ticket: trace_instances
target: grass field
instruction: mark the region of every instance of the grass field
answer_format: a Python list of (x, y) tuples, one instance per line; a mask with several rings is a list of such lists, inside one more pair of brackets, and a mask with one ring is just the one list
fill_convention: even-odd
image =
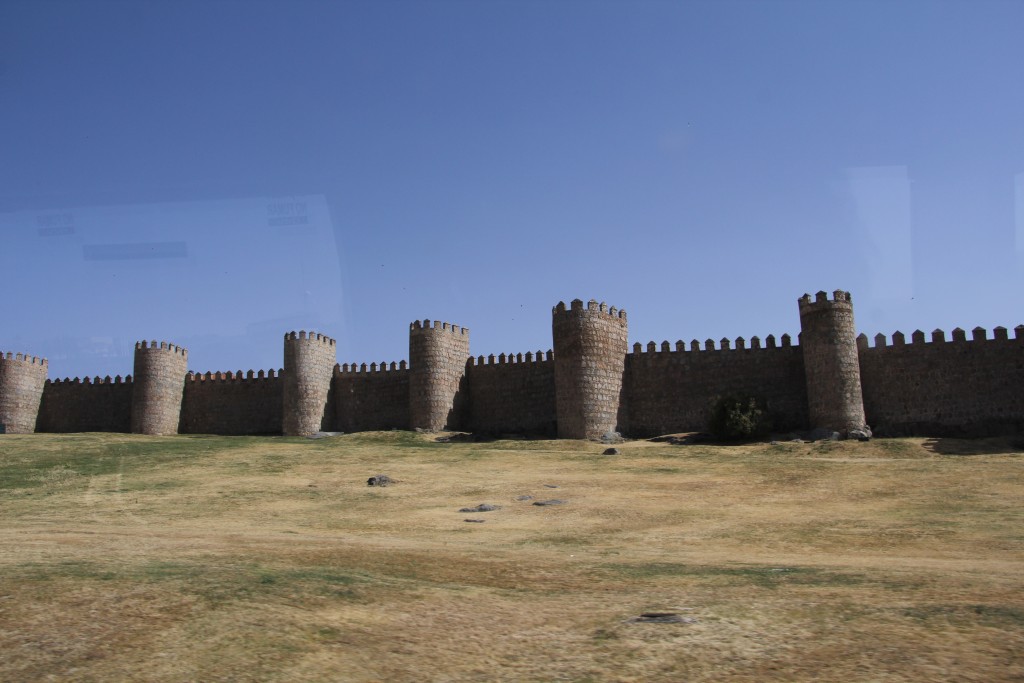
[[(1024, 681), (1024, 452), (1009, 441), (890, 440), (720, 447), (628, 441), (617, 456), (603, 456), (601, 445), (572, 441), (433, 442), (433, 436), (391, 431), (318, 440), (233, 437), (143, 437), (107, 434), (2, 436), (0, 447), (0, 681)], [(629, 620), (648, 610), (679, 613), (687, 623), (634, 623)], [(399, 481), (388, 488), (368, 488), (365, 479), (382, 472)], [(459, 513), (480, 502), (502, 506), (493, 512)], [(534, 506), (534, 500), (563, 499), (563, 506)]]

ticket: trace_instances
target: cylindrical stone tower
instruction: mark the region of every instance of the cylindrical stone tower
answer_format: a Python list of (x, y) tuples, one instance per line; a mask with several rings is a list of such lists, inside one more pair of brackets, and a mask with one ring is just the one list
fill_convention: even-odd
[(0, 353), (0, 423), (5, 433), (34, 433), (43, 391), (47, 376), (48, 368), (47, 360), (22, 354)]
[(863, 429), (866, 425), (861, 386), (859, 360), (851, 297), (848, 291), (836, 290), (831, 301), (824, 290), (817, 292), (815, 300), (806, 294), (798, 300), (801, 323), (801, 344), (803, 351), (810, 421), (812, 427), (838, 431), (845, 437), (852, 429)]
[(135, 346), (131, 415), (131, 433), (154, 435), (177, 435), (185, 380), (187, 372), (188, 353), (186, 349), (166, 342), (140, 341)]
[(285, 335), (284, 344), (283, 401), (282, 429), (285, 436), (307, 436), (321, 431), (336, 361), (336, 340), (318, 333), (301, 331), (297, 333), (293, 331)]
[(469, 356), (469, 329), (437, 321), (414, 321), (410, 326), (410, 368), (409, 373), (410, 411), (410, 427), (432, 431), (459, 428), (461, 408), (464, 402), (464, 391), (460, 396), (460, 389), (463, 385)]
[(557, 428), (558, 438), (595, 439), (617, 428), (625, 360), (628, 349), (628, 333), (626, 313), (591, 300), (584, 309), (583, 301), (576, 299), (568, 309), (562, 301), (553, 310), (553, 333)]

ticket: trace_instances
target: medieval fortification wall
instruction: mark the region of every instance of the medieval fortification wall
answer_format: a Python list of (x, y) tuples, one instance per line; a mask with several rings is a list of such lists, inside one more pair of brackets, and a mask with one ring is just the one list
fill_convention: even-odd
[(255, 372), (251, 370), (244, 374), (240, 371), (198, 374), (190, 372), (185, 377), (181, 415), (180, 432), (189, 434), (256, 435), (282, 434), (283, 430), (282, 424), (283, 388), (281, 372), (272, 369), (267, 372), (262, 370)]
[(1024, 428), (1024, 326), (1017, 325), (1012, 338), (1004, 327), (995, 327), (993, 337), (988, 339), (986, 330), (975, 327), (969, 340), (964, 329), (954, 329), (949, 341), (942, 330), (933, 330), (928, 341), (923, 331), (915, 331), (908, 342), (902, 332), (894, 333), (889, 344), (883, 334), (875, 335), (874, 347), (869, 347), (867, 336), (858, 337), (861, 378), (864, 389), (864, 409), (870, 424), (879, 426), (878, 434), (892, 436), (918, 434), (943, 436), (986, 435), (1018, 431)]
[(398, 363), (345, 364), (335, 368), (332, 392), (335, 398), (333, 430), (349, 432), (410, 428), (410, 373), (405, 360)]
[(688, 346), (678, 340), (673, 349), (666, 340), (659, 346), (651, 341), (645, 349), (640, 343), (634, 344), (633, 352), (626, 357), (625, 383), (628, 408), (625, 431), (631, 435), (645, 437), (704, 429), (708, 423), (712, 404), (717, 397), (725, 395), (756, 395), (767, 401), (777, 416), (778, 430), (796, 429), (807, 425), (807, 396), (804, 373), (803, 349), (792, 345), (789, 335), (782, 335), (780, 347), (770, 334), (763, 342), (754, 335), (748, 344), (744, 338), (738, 338), (733, 345), (727, 338), (719, 341), (718, 349), (710, 338), (702, 344), (693, 339)]
[(64, 433), (73, 432), (131, 432), (131, 424), (133, 389), (133, 377), (129, 375), (123, 379), (120, 377), (59, 379), (46, 381), (35, 431)]
[(336, 364), (336, 341), (317, 332), (289, 332), (284, 336), (283, 370), (196, 373), (188, 370), (188, 351), (171, 343), (140, 342), (136, 345), (133, 376), (47, 380), (48, 361), (21, 354), (0, 354), (0, 425), (7, 433), (101, 431), (171, 434), (177, 433), (306, 435), (322, 430), (347, 432), (390, 429), (455, 429), (496, 434), (514, 433), (569, 438), (596, 438), (611, 430), (638, 437), (706, 429), (713, 401), (724, 394), (756, 395), (766, 400), (781, 430), (816, 426), (845, 433), (870, 425), (881, 435), (984, 435), (1024, 430), (1024, 328), (984, 330), (941, 332), (885, 335), (855, 337), (852, 297), (841, 290), (798, 299), (801, 332), (795, 344), (790, 335), (728, 339), (627, 346), (627, 313), (597, 301), (560, 303), (552, 311), (553, 350), (471, 357), (468, 328), (432, 320), (414, 321), (409, 328), (409, 362)]
[(540, 351), (505, 355), (470, 358), (467, 369), (469, 405), (469, 423), (473, 431), (494, 434), (510, 433), (555, 436), (557, 432), (555, 396), (555, 369), (551, 350), (544, 353)]

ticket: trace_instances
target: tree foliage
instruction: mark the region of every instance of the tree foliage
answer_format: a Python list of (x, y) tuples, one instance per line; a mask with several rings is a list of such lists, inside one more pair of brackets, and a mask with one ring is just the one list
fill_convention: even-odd
[(758, 437), (768, 434), (772, 428), (772, 421), (765, 402), (753, 396), (742, 396), (732, 395), (718, 398), (713, 405), (709, 427), (712, 434), (715, 438), (725, 441), (736, 441)]

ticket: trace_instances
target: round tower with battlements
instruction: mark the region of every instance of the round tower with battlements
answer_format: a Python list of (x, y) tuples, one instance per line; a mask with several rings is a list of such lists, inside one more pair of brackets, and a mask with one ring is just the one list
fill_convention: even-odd
[(813, 301), (808, 293), (798, 300), (801, 323), (801, 344), (803, 351), (809, 412), (812, 427), (839, 431), (844, 437), (852, 430), (865, 428), (866, 424), (862, 395), (859, 360), (851, 297), (848, 291), (836, 290), (831, 301), (825, 291), (819, 291)]
[(0, 425), (5, 433), (34, 433), (44, 387), (47, 378), (48, 360), (16, 353), (0, 353)]
[(465, 395), (463, 388), (469, 352), (469, 329), (437, 321), (424, 320), (410, 323), (410, 367), (409, 374), (410, 410), (410, 427), (433, 431), (459, 428)]
[(283, 403), (282, 429), (285, 436), (307, 436), (321, 431), (336, 360), (336, 343), (334, 339), (315, 332), (295, 331), (285, 334), (284, 341)]
[(131, 433), (154, 435), (177, 435), (178, 430), (185, 379), (187, 373), (188, 353), (186, 349), (166, 342), (140, 341), (135, 346), (131, 415)]
[(558, 438), (595, 439), (620, 427), (620, 399), (626, 355), (628, 351), (628, 332), (626, 312), (592, 300), (584, 307), (583, 301), (576, 299), (567, 308), (562, 301), (553, 310), (553, 332), (557, 427)]

